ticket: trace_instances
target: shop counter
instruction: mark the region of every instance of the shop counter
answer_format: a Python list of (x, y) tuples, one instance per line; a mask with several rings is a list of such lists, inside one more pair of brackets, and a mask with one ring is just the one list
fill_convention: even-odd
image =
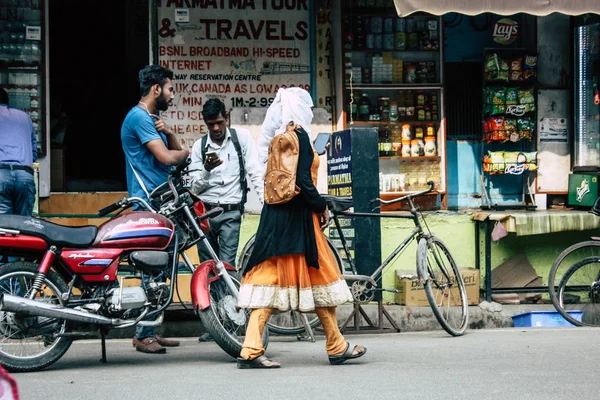
[(514, 233), (518, 236), (536, 235), (559, 232), (592, 230), (600, 227), (600, 218), (594, 216), (587, 211), (573, 210), (548, 210), (526, 211), (515, 210), (502, 212), (490, 211), (478, 211), (473, 213), (472, 218), (475, 222), (475, 267), (480, 270), (481, 251), (480, 246), (480, 231), (482, 222), (485, 227), (484, 254), (485, 266), (485, 300), (490, 301), (493, 293), (519, 293), (548, 292), (548, 286), (520, 288), (492, 288), (491, 244), (494, 225), (500, 222), (507, 232)]

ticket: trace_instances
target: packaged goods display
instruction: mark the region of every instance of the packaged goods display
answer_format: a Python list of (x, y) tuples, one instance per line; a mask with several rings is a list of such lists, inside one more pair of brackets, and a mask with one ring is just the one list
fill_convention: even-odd
[(437, 188), (440, 183), (440, 173), (441, 169), (439, 161), (435, 160), (411, 160), (411, 162), (403, 163), (396, 173), (379, 173), (379, 181), (380, 191), (385, 193), (394, 192), (403, 192), (423, 190), (428, 188), (427, 181), (433, 181)]
[(349, 52), (345, 53), (345, 60), (346, 82), (352, 81), (355, 85), (366, 84), (416, 84), (439, 83), (439, 78), (438, 65), (436, 61), (428, 60), (407, 60), (408, 57), (400, 52), (386, 51), (380, 51), (383, 49), (374, 49), (379, 51), (373, 51), (357, 53), (353, 52)]
[(375, 128), (378, 133), (380, 188), (383, 193), (400, 193), (427, 189), (428, 180), (436, 182), (436, 189), (442, 194), (445, 190), (442, 177), (445, 173), (445, 126), (442, 122), (443, 116), (443, 71), (442, 52), (443, 26), (441, 17), (421, 13), (402, 18), (397, 17), (393, 0), (362, 1), (358, 0), (349, 0), (342, 11), (342, 29), (345, 82), (344, 98), (347, 127), (358, 129)]
[(377, 15), (372, 16), (362, 15), (348, 15), (343, 18), (347, 33), (344, 38), (344, 48), (348, 50), (377, 49), (390, 49), (401, 51), (439, 51), (440, 46), (439, 39), (439, 27), (437, 18), (426, 19), (410, 17), (384, 17)]
[(439, 117), (438, 111), (439, 109), (437, 93), (433, 91), (421, 91), (403, 90), (391, 92), (391, 95), (377, 95), (373, 92), (364, 91), (359, 95), (357, 90), (348, 91), (347, 120), (358, 121), (373, 121), (394, 122), (417, 121), (438, 121)]
[(483, 162), (484, 172), (488, 172), (492, 174), (508, 174), (519, 175), (526, 171), (533, 171), (537, 170), (537, 152), (530, 152), (488, 151), (486, 155), (484, 155)]
[(535, 86), (536, 81), (537, 55), (529, 55), (521, 53), (511, 54), (503, 54), (493, 51), (488, 51), (485, 56), (483, 99), (483, 118), (482, 122), (483, 134), (482, 140), (487, 143), (497, 142), (501, 143), (510, 142), (518, 142), (522, 140), (531, 141), (535, 130), (536, 113), (537, 109)]

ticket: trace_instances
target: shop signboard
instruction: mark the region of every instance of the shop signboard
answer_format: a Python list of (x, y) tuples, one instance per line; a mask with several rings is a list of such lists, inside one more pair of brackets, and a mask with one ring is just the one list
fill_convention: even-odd
[(493, 33), (493, 38), (494, 42), (504, 45), (508, 45), (512, 43), (516, 40), (519, 35), (520, 28), (518, 23), (512, 19), (506, 18), (502, 18), (495, 23)]
[(207, 129), (201, 114), (203, 104), (210, 98), (220, 98), (228, 109), (266, 107), (271, 104), (279, 88), (295, 86), (310, 90), (310, 37), (308, 1), (245, 1), (217, 2), (158, 0), (158, 58), (160, 64), (174, 71), (175, 104), (171, 109), (161, 114), (170, 125), (184, 146), (190, 147)]
[[(373, 204), (371, 200), (379, 196), (378, 130), (374, 128), (360, 129), (353, 128), (332, 133), (331, 142), (327, 158), (328, 168), (328, 191), (330, 195), (339, 196), (351, 196), (353, 200), (353, 212), (366, 213), (372, 212)], [(381, 262), (381, 235), (380, 218), (374, 217), (355, 216), (341, 222), (349, 246), (353, 251), (354, 264), (359, 274), (368, 275), (374, 272)], [(339, 239), (332, 229), (330, 233), (335, 246), (340, 247)], [(380, 298), (380, 293), (376, 293), (376, 299)], [(342, 249), (340, 256), (345, 256)]]
[[(351, 130), (345, 130), (332, 133), (329, 149), (327, 155), (327, 178), (328, 194), (335, 196), (347, 196), (352, 197), (352, 158), (351, 154), (352, 144)], [(348, 249), (350, 249), (351, 256), (354, 257), (354, 222), (352, 218), (340, 217), (339, 221), (344, 231), (344, 236), (347, 242)], [(346, 259), (346, 255), (342, 249), (342, 245), (335, 227), (330, 227), (329, 234), (330, 238), (342, 257)]]

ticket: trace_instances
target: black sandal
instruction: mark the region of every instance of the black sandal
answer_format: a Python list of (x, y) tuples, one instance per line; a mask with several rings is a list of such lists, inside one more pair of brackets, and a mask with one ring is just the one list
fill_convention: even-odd
[(345, 351), (339, 354), (335, 355), (329, 355), (329, 361), (331, 365), (338, 365), (344, 363), (346, 360), (358, 358), (362, 356), (367, 352), (367, 348), (363, 346), (359, 346), (364, 348), (364, 351), (360, 352), (356, 354), (352, 354), (358, 345), (352, 346), (350, 342), (347, 342), (347, 346)]
[[(280, 368), (281, 364), (277, 362), (270, 359), (263, 355), (258, 357), (251, 360), (247, 360), (239, 357), (237, 359), (237, 366), (239, 369), (262, 368), (270, 369), (275, 368)], [(269, 364), (265, 364), (266, 361)]]

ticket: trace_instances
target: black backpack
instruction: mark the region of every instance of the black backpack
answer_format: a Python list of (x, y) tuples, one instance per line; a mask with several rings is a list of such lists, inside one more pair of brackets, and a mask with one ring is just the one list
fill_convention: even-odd
[[(243, 155), (236, 131), (235, 129), (229, 128), (231, 134), (231, 138), (235, 149), (238, 155), (239, 164), (240, 168), (240, 183), (242, 191), (242, 199), (240, 204), (241, 208), (240, 211), (243, 216), (244, 211), (244, 207), (247, 200), (247, 194), (249, 190), (247, 182), (244, 162)], [(204, 160), (206, 156), (206, 146), (208, 134), (206, 134), (201, 140), (201, 149), (202, 159)]]

